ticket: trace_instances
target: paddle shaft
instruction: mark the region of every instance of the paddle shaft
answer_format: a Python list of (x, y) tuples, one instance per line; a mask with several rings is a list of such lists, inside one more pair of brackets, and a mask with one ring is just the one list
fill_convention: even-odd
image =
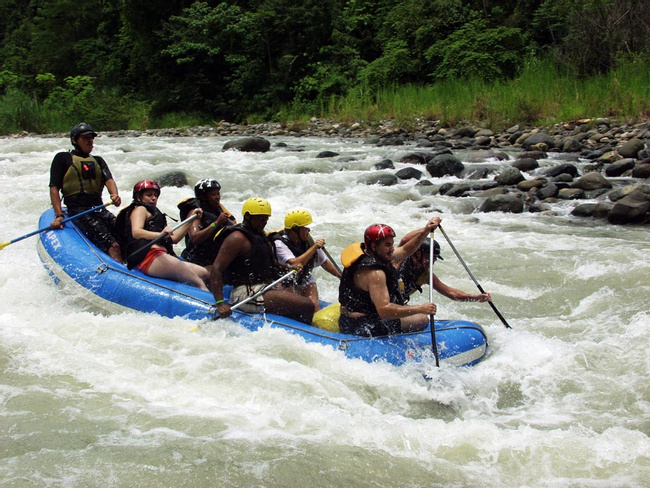
[(293, 274), (296, 273), (296, 270), (292, 270), (287, 273), (251, 296), (232, 306), (231, 305), (231, 310), (235, 310), (245, 304), (253, 300), (286, 279)]
[[(143, 246), (132, 253), (127, 257), (127, 261), (135, 255), (149, 248), (169, 235), (167, 232), (162, 232), (161, 234)], [(184, 225), (198, 218), (198, 214), (194, 214), (177, 225), (172, 228), (172, 232), (177, 230)]]
[[(4, 243), (0, 243), (0, 250), (9, 245), (35, 235), (49, 230), (53, 230), (50, 225), (27, 234)], [(112, 201), (105, 204), (100, 205), (79, 213), (69, 217), (65, 218), (61, 221), (61, 224), (64, 224), (80, 217), (101, 209), (113, 203)]]
[[(450, 246), (469, 275), (472, 280), (475, 284), (481, 293), (486, 293), (482, 287), (478, 282), (470, 270), (449, 238), (444, 230), (440, 224), (438, 227), (447, 241)], [(511, 329), (511, 327), (506, 320), (498, 310), (492, 301), (487, 301), (495, 313), (504, 325), (507, 328)]]
[[(326, 248), (324, 246), (321, 248), (326, 256), (335, 268), (341, 275), (343, 273), (342, 272), (340, 268)], [(311, 247), (314, 243), (314, 239), (310, 236), (309, 235), (307, 241)]]
[[(433, 274), (434, 252), (434, 241), (433, 232), (431, 232), (429, 237), (430, 241), (429, 269), (429, 298), (430, 302), (433, 302)], [(430, 314), (430, 324), (432, 343), (432, 348), (435, 360), (436, 367), (439, 367), (439, 356), (437, 348), (437, 344), (435, 334), (435, 321), (434, 314)]]

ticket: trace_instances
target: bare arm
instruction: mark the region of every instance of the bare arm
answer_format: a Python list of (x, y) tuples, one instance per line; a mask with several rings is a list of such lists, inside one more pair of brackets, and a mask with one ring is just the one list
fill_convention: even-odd
[(484, 293), (476, 295), (469, 294), (460, 290), (456, 289), (445, 284), (434, 274), (433, 277), (433, 288), (439, 293), (455, 301), (476, 301), (480, 302), (491, 301), (491, 297), (490, 293)]
[(119, 207), (121, 204), (121, 198), (119, 194), (116, 182), (112, 179), (108, 179), (105, 183), (106, 188), (108, 189), (111, 200), (116, 207)]
[(395, 249), (392, 260), (393, 266), (398, 267), (402, 262), (416, 251), (424, 241), (428, 235), (436, 229), (441, 222), (440, 217), (432, 217), (423, 228), (412, 231), (402, 238), (398, 247)]
[(222, 212), (212, 223), (203, 229), (200, 229), (199, 222), (196, 220), (188, 230), (188, 235), (194, 245), (198, 245), (210, 239), (214, 238), (218, 230), (228, 224), (230, 221), (226, 213)]
[[(59, 215), (63, 214), (62, 208), (62, 204), (59, 187), (54, 186), (50, 186), (50, 197), (52, 205), (55, 215)], [(53, 220), (50, 224), (50, 228), (55, 229), (59, 229), (63, 228), (63, 224), (61, 224), (61, 220), (64, 218), (58, 217)]]
[(419, 305), (400, 305), (390, 302), (390, 298), (386, 282), (386, 275), (382, 270), (374, 269), (365, 269), (357, 272), (355, 278), (355, 282), (363, 289), (364, 284), (366, 287), (381, 319), (394, 319), (407, 317), (421, 313), (431, 315), (436, 313), (436, 305), (433, 303), (427, 303)]

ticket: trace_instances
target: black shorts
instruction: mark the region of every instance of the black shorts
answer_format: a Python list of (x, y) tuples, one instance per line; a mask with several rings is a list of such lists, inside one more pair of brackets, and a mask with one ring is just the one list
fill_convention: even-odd
[[(92, 242), (102, 251), (106, 252), (116, 240), (114, 236), (114, 226), (116, 217), (104, 207), (96, 211), (78, 218), (74, 220), (74, 223), (88, 238)], [(68, 215), (73, 216), (88, 209), (81, 207), (77, 208), (68, 209)]]
[(339, 319), (339, 327), (341, 333), (351, 334), (368, 337), (394, 335), (401, 333), (401, 323), (400, 319), (383, 319), (368, 317), (362, 317), (354, 318), (341, 315)]

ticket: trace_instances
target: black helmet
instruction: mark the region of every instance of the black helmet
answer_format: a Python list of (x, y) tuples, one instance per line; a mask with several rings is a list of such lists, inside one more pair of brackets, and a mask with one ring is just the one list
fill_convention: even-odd
[(209, 190), (216, 189), (221, 189), (221, 186), (217, 180), (204, 178), (198, 181), (195, 185), (194, 190), (196, 198), (200, 198), (201, 196), (206, 194)]
[(95, 138), (97, 135), (89, 124), (82, 122), (72, 128), (70, 133), (70, 137), (75, 139), (80, 136), (84, 134), (91, 133)]
[[(430, 254), (430, 244), (428, 240), (423, 242), (420, 246), (419, 250), (423, 256), (428, 258)], [(444, 258), (440, 254), (440, 246), (438, 242), (434, 240), (434, 262), (439, 259), (444, 261)]]

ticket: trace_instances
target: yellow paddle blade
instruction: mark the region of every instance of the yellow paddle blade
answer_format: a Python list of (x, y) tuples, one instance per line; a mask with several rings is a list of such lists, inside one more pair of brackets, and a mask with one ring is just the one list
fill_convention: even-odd
[(6, 247), (11, 244), (11, 241), (5, 241), (7, 242), (0, 243), (0, 250), (4, 249)]
[(341, 257), (341, 261), (344, 267), (348, 267), (356, 261), (360, 256), (364, 254), (360, 242), (355, 242), (345, 248), (342, 252)]

